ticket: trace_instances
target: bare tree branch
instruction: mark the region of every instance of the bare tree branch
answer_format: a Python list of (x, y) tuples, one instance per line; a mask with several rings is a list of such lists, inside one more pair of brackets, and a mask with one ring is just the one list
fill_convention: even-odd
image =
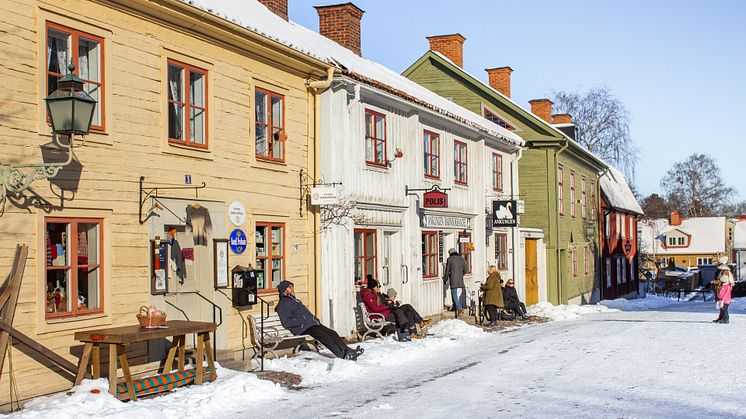
[(735, 189), (726, 185), (721, 177), (719, 168), (715, 160), (710, 156), (703, 154), (692, 154), (687, 160), (675, 163), (661, 180), (660, 185), (671, 208), (676, 209), (690, 217), (703, 217), (724, 215), (729, 205), (733, 205), (732, 196), (736, 193)]

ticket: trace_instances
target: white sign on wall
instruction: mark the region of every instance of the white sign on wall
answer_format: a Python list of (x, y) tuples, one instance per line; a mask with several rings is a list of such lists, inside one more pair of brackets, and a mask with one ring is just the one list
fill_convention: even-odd
[(311, 205), (332, 205), (339, 204), (339, 194), (338, 189), (334, 186), (318, 186), (311, 188)]
[(246, 220), (246, 211), (244, 207), (239, 201), (234, 201), (230, 203), (228, 211), (229, 218), (232, 224), (238, 227), (242, 226)]
[(462, 217), (438, 215), (426, 214), (422, 218), (422, 226), (429, 228), (441, 228), (464, 229), (471, 229), (471, 219)]

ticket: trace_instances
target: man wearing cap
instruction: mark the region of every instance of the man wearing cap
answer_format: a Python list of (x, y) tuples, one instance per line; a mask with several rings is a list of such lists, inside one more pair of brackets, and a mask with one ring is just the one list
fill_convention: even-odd
[(399, 306), (398, 304), (388, 304), (388, 299), (382, 302), (381, 288), (380, 283), (370, 275), (367, 279), (367, 287), (360, 290), (360, 296), (368, 311), (372, 313), (377, 313), (383, 315), (386, 320), (391, 322), (395, 322), (397, 326), (397, 336), (399, 341), (409, 341), (412, 337), (418, 338), (416, 324), (424, 321), (410, 305)]
[(283, 279), (278, 286), (278, 291), (280, 296), (280, 300), (275, 310), (278, 313), (282, 326), (290, 331), (294, 335), (308, 334), (320, 342), (332, 352), (336, 357), (355, 361), (364, 351), (359, 345), (355, 350), (349, 347), (334, 330), (328, 328), (320, 323), (319, 319), (314, 316), (295, 296), (294, 291), (294, 283)]
[(454, 306), (454, 310), (456, 313), (456, 318), (463, 314), (463, 310), (466, 305), (466, 296), (464, 280), (464, 275), (468, 272), (466, 265), (465, 259), (460, 255), (456, 249), (452, 248), (449, 251), (449, 256), (446, 263), (446, 267), (444, 273), (444, 281), (449, 283), (451, 290), (451, 294)]

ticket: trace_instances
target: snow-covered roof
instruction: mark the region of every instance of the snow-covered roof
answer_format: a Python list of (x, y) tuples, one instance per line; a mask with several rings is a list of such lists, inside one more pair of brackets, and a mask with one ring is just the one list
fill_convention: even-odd
[(376, 62), (362, 57), (333, 41), (292, 21), (286, 21), (273, 13), (262, 4), (254, 0), (180, 0), (263, 36), (276, 41), (298, 51), (342, 69), (343, 74), (387, 92), (395, 94), (421, 106), (425, 107), (489, 135), (500, 138), (506, 142), (521, 146), (525, 143), (518, 135), (493, 123), (415, 83), (396, 72)]
[(734, 241), (733, 245), (734, 249), (746, 249), (746, 221), (742, 220), (736, 220), (734, 224), (734, 235), (733, 239)]
[[(657, 255), (706, 254), (725, 253), (726, 217), (697, 217), (684, 219), (679, 226), (671, 226), (668, 219), (658, 219), (641, 222), (641, 233), (639, 238), (641, 243), (641, 251), (650, 253), (654, 252)], [(686, 247), (674, 247), (668, 248), (664, 246), (665, 234), (675, 230), (681, 231), (686, 234), (690, 235), (690, 244)]]
[(643, 211), (635, 197), (621, 172), (610, 165), (609, 170), (600, 180), (600, 186), (608, 202), (612, 207), (623, 210), (642, 215)]

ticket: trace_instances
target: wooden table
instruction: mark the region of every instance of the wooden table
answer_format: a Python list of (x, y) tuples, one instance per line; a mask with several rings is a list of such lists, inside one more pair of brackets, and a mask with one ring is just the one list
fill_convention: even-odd
[[(209, 322), (201, 322), (175, 320), (166, 322), (165, 327), (148, 329), (137, 325), (85, 331), (75, 333), (74, 338), (86, 344), (79, 362), (75, 385), (79, 385), (86, 374), (89, 362), (92, 366), (92, 375), (94, 379), (100, 378), (100, 349), (102, 344), (109, 346), (109, 392), (116, 397), (123, 399), (137, 400), (125, 350), (127, 344), (161, 338), (173, 337), (166, 361), (160, 373), (168, 373), (171, 369), (178, 350), (178, 371), (184, 371), (185, 357), (185, 338), (187, 334), (197, 333), (196, 371), (195, 384), (202, 384), (204, 376), (202, 365), (204, 357), (208, 363), (208, 374), (207, 381), (213, 381), (216, 377), (213, 355), (209, 344), (210, 332), (216, 331), (216, 324)], [(117, 396), (117, 361), (121, 367), (128, 390), (128, 394)]]

